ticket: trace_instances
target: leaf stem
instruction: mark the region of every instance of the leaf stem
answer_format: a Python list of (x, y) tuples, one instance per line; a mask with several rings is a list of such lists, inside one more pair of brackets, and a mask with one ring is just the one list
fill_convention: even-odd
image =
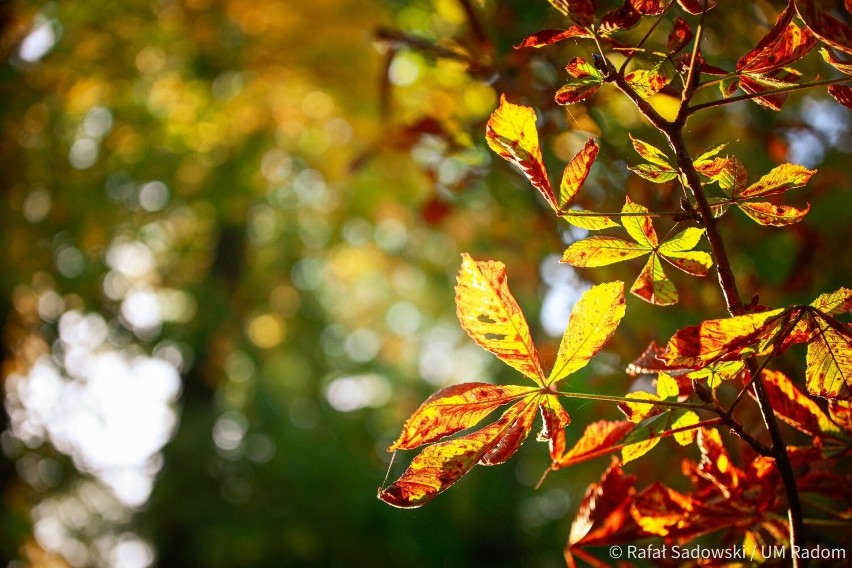
[(644, 404), (677, 408), (684, 408), (717, 412), (713, 406), (705, 404), (659, 400), (652, 400), (586, 393), (555, 391), (546, 388), (543, 392), (567, 398), (577, 398), (610, 402), (622, 402)]
[(832, 79), (792, 85), (788, 87), (782, 87), (754, 93), (750, 93), (729, 98), (712, 101), (692, 106), (686, 107), (685, 114), (688, 116), (702, 110), (752, 99), (775, 94), (779, 94), (829, 85), (850, 82), (852, 82), (852, 78), (848, 77), (841, 77)]

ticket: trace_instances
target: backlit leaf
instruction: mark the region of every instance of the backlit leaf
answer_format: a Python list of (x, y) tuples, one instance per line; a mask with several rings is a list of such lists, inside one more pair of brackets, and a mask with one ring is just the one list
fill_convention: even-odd
[(795, 428), (813, 436), (824, 434), (835, 436), (840, 433), (839, 429), (825, 414), (817, 404), (798, 389), (782, 372), (764, 369), (761, 374), (773, 410), (781, 419)]
[(514, 49), (530, 48), (539, 48), (544, 46), (551, 45), (564, 40), (574, 38), (593, 38), (594, 36), (585, 29), (579, 26), (575, 25), (567, 29), (548, 29), (542, 30), (525, 38), (520, 44), (514, 46)]
[(572, 243), (563, 254), (561, 261), (579, 267), (599, 267), (634, 258), (648, 254), (649, 249), (638, 244), (614, 237), (604, 236), (594, 236)]
[(650, 417), (663, 412), (663, 409), (653, 403), (661, 401), (660, 397), (651, 393), (640, 391), (627, 394), (626, 398), (650, 402), (627, 402), (623, 401), (618, 403), (618, 408), (622, 411), (629, 422), (638, 423)]
[(563, 105), (572, 104), (581, 101), (595, 93), (604, 81), (598, 70), (579, 56), (573, 59), (566, 67), (566, 70), (572, 78), (568, 83), (558, 90), (555, 96), (556, 102)]
[(588, 230), (600, 230), (620, 226), (608, 216), (580, 209), (575, 209), (571, 208), (564, 212), (559, 214), (563, 218), (569, 223), (574, 226)]
[(720, 81), (719, 86), (722, 96), (726, 99), (730, 97), (736, 92), (740, 85), (740, 76), (736, 75), (731, 75), (733, 76), (726, 77)]
[(572, 448), (553, 461), (552, 469), (561, 469), (590, 460), (613, 451), (612, 447), (617, 445), (632, 429), (633, 425), (626, 421), (598, 421), (589, 424), (579, 439)]
[(737, 204), (743, 212), (759, 224), (769, 226), (785, 226), (801, 221), (811, 208), (809, 204), (803, 209), (785, 205), (777, 205), (766, 202), (738, 202)]
[(378, 498), (394, 507), (409, 508), (422, 506), (456, 482), (473, 468), (485, 455), (494, 450), (507, 434), (516, 430), (518, 421), (531, 420), (530, 413), (535, 411), (536, 405), (530, 400), (522, 400), (511, 407), (495, 422), (475, 432), (450, 440), (428, 446), (413, 459), (409, 467), (397, 481), (379, 492)]
[(627, 215), (622, 217), (622, 224), (630, 236), (640, 245), (649, 250), (656, 248), (659, 244), (657, 236), (648, 213), (648, 209), (642, 205), (632, 202), (628, 196), (622, 209), (622, 213)]
[(690, 27), (686, 21), (679, 16), (675, 16), (673, 20), (673, 27), (667, 39), (667, 48), (670, 54), (675, 54), (685, 47), (690, 42), (694, 35)]
[(829, 315), (836, 315), (846, 313), (852, 311), (852, 289), (843, 287), (834, 292), (822, 294), (815, 299), (810, 305)]
[(838, 103), (852, 110), (852, 87), (844, 85), (835, 84), (828, 86), (828, 92)]
[(714, 428), (701, 428), (698, 433), (698, 445), (701, 451), (702, 457), (698, 470), (700, 475), (715, 485), (726, 498), (731, 498), (732, 492), (736, 490), (745, 476), (744, 472), (735, 466), (721, 439), (718, 431)]
[(764, 73), (782, 67), (798, 60), (808, 53), (816, 43), (816, 37), (808, 27), (801, 28), (792, 22), (794, 8), (792, 0), (778, 17), (777, 21), (770, 30), (758, 43), (755, 47), (739, 59), (736, 66), (737, 72), (746, 71), (757, 73)]
[(648, 302), (657, 305), (663, 306), (676, 304), (678, 300), (678, 293), (672, 282), (668, 278), (664, 272), (658, 255), (655, 253), (650, 256), (643, 269), (631, 288), (630, 292)]
[(852, 400), (852, 333), (846, 327), (845, 332), (836, 329), (821, 319), (813, 323), (818, 332), (812, 342), (808, 344), (807, 356), (806, 379), (808, 392), (812, 395), (835, 399)]
[(569, 17), (580, 26), (589, 26), (593, 24), (595, 20), (594, 7), (592, 0), (548, 0), (552, 5), (563, 14)]
[(497, 408), (533, 392), (537, 387), (510, 385), (496, 385), (484, 383), (464, 383), (445, 388), (429, 397), (409, 418), (404, 425), (399, 439), (387, 450), (412, 449), (473, 426)]
[(685, 376), (692, 380), (706, 380), (707, 387), (714, 388), (718, 387), (723, 380), (733, 380), (742, 373), (745, 368), (745, 363), (742, 361), (718, 361), (707, 365), (701, 369), (687, 373)]
[(691, 14), (696, 15), (700, 14), (705, 11), (708, 11), (716, 6), (716, 0), (677, 0), (679, 5), (686, 11)]
[(852, 61), (842, 59), (835, 54), (835, 53), (824, 48), (821, 48), (819, 52), (825, 61), (843, 73), (852, 75)]
[(756, 182), (739, 192), (734, 194), (733, 197), (746, 198), (779, 194), (793, 188), (804, 186), (816, 172), (816, 170), (810, 170), (803, 166), (795, 164), (783, 164), (774, 168)]
[(496, 442), (479, 460), (479, 465), (496, 465), (504, 463), (514, 455), (529, 435), (539, 405), (533, 403), (542, 398), (538, 395), (531, 395), (524, 401), (516, 404), (516, 406), (527, 404), (518, 416), (498, 438)]
[(640, 69), (632, 71), (625, 76), (625, 79), (628, 83), (639, 96), (643, 98), (647, 98), (656, 94), (664, 87), (671, 82), (671, 77), (661, 72), (658, 67), (653, 69)]
[(585, 144), (583, 148), (573, 157), (564, 170), (560, 188), (558, 203), (558, 211), (561, 215), (567, 209), (573, 199), (582, 186), (588, 176), (599, 150), (599, 147), (594, 139), (590, 138)]
[(631, 4), (631, 0), (625, 0), (623, 6), (611, 10), (605, 13), (601, 19), (598, 29), (599, 34), (607, 35), (632, 28), (638, 23), (642, 16)]
[(664, 372), (659, 372), (657, 376), (657, 396), (661, 399), (675, 399), (679, 396), (680, 392), (677, 382), (672, 376)]
[(613, 459), (612, 465), (603, 473), (600, 483), (590, 485), (585, 494), (569, 533), (568, 548), (582, 544), (588, 545), (607, 544), (612, 540), (620, 538), (635, 539), (634, 524), (629, 513), (630, 504), (635, 491), (633, 485), (636, 479), (635, 475), (625, 475), (617, 460)]
[(708, 148), (705, 150), (695, 158), (693, 163), (697, 168), (706, 161), (708, 161), (715, 156), (724, 149), (727, 145), (727, 143), (723, 143)]
[(843, 429), (848, 433), (852, 434), (852, 404), (850, 401), (838, 400), (829, 400), (828, 405), (829, 415), (832, 421)]
[(628, 444), (626, 444), (622, 450), (622, 462), (625, 464), (630, 462), (643, 456), (653, 449), (660, 442), (660, 437), (655, 436), (643, 440)]
[(636, 138), (629, 134), (633, 146), (636, 152), (644, 159), (649, 162), (662, 166), (667, 166), (672, 169), (668, 158), (664, 152), (652, 145), (646, 142)]
[(790, 315), (783, 307), (775, 310), (743, 315), (729, 318), (705, 321), (696, 326), (690, 326), (677, 331), (668, 342), (667, 349), (662, 358), (668, 365), (698, 369), (718, 360), (739, 358), (746, 349), (760, 353), (768, 348), (767, 342), (773, 338), (773, 332), (786, 321), (785, 314)]
[(508, 287), (505, 264), (495, 261), (475, 261), (467, 254), (462, 254), (462, 263), (457, 277), (456, 294), (457, 314), (461, 325), (474, 341), (523, 374), (539, 384), (543, 384), (543, 375), (526, 319)]
[(599, 352), (614, 333), (625, 312), (624, 286), (622, 282), (617, 281), (596, 285), (584, 293), (574, 307), (562, 338), (557, 356), (552, 371), (545, 384), (552, 385), (585, 366), (592, 357)]
[(718, 183), (721, 189), (729, 195), (736, 195), (745, 187), (747, 180), (747, 171), (744, 165), (735, 157), (728, 158), (717, 158), (698, 171), (709, 178), (710, 180)]
[(668, 4), (669, 0), (629, 0), (633, 8), (642, 15), (658, 15), (662, 13)]
[(677, 443), (683, 446), (689, 445), (696, 439), (697, 430), (688, 428), (699, 423), (699, 417), (693, 410), (680, 410), (675, 412), (671, 425), (671, 430), (685, 429), (682, 431), (678, 432), (673, 435)]
[(824, 42), (834, 48), (848, 54), (852, 54), (852, 27), (825, 11), (818, 9), (814, 0), (796, 0), (796, 8), (800, 16), (810, 30)]
[(539, 406), (542, 416), (542, 429), (537, 438), (540, 441), (548, 441), (549, 451), (551, 456), (551, 460), (555, 460), (564, 453), (565, 447), (565, 434), (564, 429), (570, 424), (571, 420), (568, 414), (555, 396), (543, 396)]
[(645, 179), (654, 183), (663, 183), (676, 178), (678, 174), (677, 171), (667, 166), (661, 166), (654, 164), (645, 163), (634, 166), (629, 166), (628, 169), (629, 169), (644, 179)]
[(499, 106), (491, 115), (486, 126), (486, 140), (489, 147), (502, 157), (519, 168), (554, 210), (558, 207), (543, 162), (536, 126), (536, 114), (532, 108), (511, 103), (502, 94)]

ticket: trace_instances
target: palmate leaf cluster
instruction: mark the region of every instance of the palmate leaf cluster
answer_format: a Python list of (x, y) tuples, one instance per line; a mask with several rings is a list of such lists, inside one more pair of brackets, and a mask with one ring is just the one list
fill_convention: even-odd
[[(549, 442), (551, 471), (620, 451), (598, 485), (590, 486), (569, 536), (566, 557), (571, 565), (575, 556), (594, 562), (582, 548), (656, 536), (683, 542), (710, 532), (732, 529), (743, 546), (772, 540), (789, 543), (777, 489), (788, 469), (823, 461), (829, 465), (799, 476), (798, 491), (826, 498), (830, 493), (823, 481), (844, 486), (844, 477), (830, 467), (852, 452), (852, 430), (848, 421), (852, 389), (852, 327), (843, 320), (852, 310), (852, 290), (845, 288), (822, 294), (809, 304), (777, 308), (731, 303), (731, 284), (721, 281), (733, 317), (707, 320), (676, 332), (662, 350), (654, 345), (632, 366), (632, 373), (656, 374), (656, 393), (640, 391), (619, 398), (557, 391), (557, 382), (581, 367), (604, 346), (625, 314), (621, 282), (595, 285), (575, 304), (550, 376), (545, 378), (526, 322), (507, 286), (505, 266), (495, 261), (476, 261), (464, 254), (456, 288), (457, 313), (463, 328), (477, 343), (537, 384), (527, 387), (468, 383), (446, 388), (429, 398), (408, 420), (399, 439), (388, 450), (413, 449), (429, 443), (397, 481), (379, 491), (379, 498), (397, 507), (418, 507), (449, 487), (475, 466), (504, 463), (528, 436), (538, 408), (543, 419), (539, 440)], [(784, 227), (801, 222), (811, 209), (777, 203), (789, 189), (805, 186), (817, 172), (798, 164), (782, 163), (750, 184), (747, 169), (735, 155), (720, 155), (729, 145), (721, 142), (689, 160), (677, 139), (684, 122), (665, 120), (643, 101), (678, 82), (681, 99), (678, 117), (725, 104), (739, 87), (747, 99), (777, 112), (802, 74), (790, 68), (821, 42), (844, 53), (851, 49), (841, 23), (809, 2), (789, 2), (767, 34), (727, 72), (704, 61), (697, 46), (689, 56), (676, 56), (695, 36), (687, 21), (677, 15), (666, 43), (668, 52), (651, 52), (644, 68), (616, 70), (604, 54), (596, 53), (594, 63), (575, 55), (566, 66), (568, 81), (554, 96), (559, 105), (577, 104), (613, 82), (671, 142), (675, 157), (631, 135), (632, 146), (644, 161), (628, 169), (652, 184), (676, 183), (685, 191), (680, 212), (655, 213), (627, 196), (620, 212), (593, 212), (574, 205), (600, 152), (599, 143), (591, 137), (565, 166), (558, 192), (552, 187), (543, 158), (534, 108), (510, 102), (504, 94), (486, 126), (486, 141), (492, 150), (519, 169), (557, 217), (587, 231), (619, 230), (629, 236), (595, 235), (570, 243), (561, 261), (585, 269), (648, 256), (630, 292), (653, 305), (668, 306), (678, 302), (678, 291), (663, 269), (663, 262), (695, 277), (705, 277), (724, 252), (718, 245), (716, 222), (734, 205), (761, 226)], [(674, 2), (628, 2), (598, 18), (594, 2), (550, 1), (575, 23), (567, 30), (545, 29), (523, 40), (516, 48), (538, 48), (564, 41), (592, 41), (632, 56), (644, 50), (622, 46), (612, 35), (635, 26), (644, 16), (662, 16)], [(666, 436), (683, 445), (697, 444), (701, 460), (684, 462), (683, 471), (694, 487), (691, 493), (681, 493), (659, 482), (640, 490), (621, 466), (648, 453)], [(750, 435), (732, 414), (757, 381), (772, 413), (811, 440), (804, 446), (769, 447)], [(589, 423), (574, 446), (566, 450), (564, 430), (571, 422), (558, 397), (615, 400), (627, 420)], [(796, 344), (807, 345), (803, 377), (798, 380), (771, 368), (774, 361)], [(690, 104), (697, 74), (718, 75), (722, 98), (716, 103)], [(759, 456), (738, 467), (719, 431), (720, 424), (739, 434)], [(476, 425), (498, 407), (510, 405), (496, 422), (454, 439), (450, 435)], [(685, 13), (703, 19), (716, 2), (677, 2)], [(715, 392), (727, 383), (740, 383), (738, 394), (726, 409)], [(830, 95), (847, 107), (848, 89), (840, 79), (830, 85)], [(661, 239), (651, 219), (669, 216), (675, 226)], [(833, 52), (823, 51), (823, 59), (843, 73), (849, 69)], [(714, 255), (696, 248), (706, 236)], [(841, 517), (848, 498), (828, 512)], [(787, 452), (790, 464), (779, 464), (777, 452)], [(797, 14), (807, 25), (794, 23)]]

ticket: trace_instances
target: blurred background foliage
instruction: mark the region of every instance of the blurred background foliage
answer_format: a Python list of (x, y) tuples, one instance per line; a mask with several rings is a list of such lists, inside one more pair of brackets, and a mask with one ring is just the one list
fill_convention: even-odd
[[(553, 176), (591, 135), (603, 148), (581, 203), (596, 210), (619, 210), (625, 194), (653, 209), (677, 206), (675, 186), (649, 186), (624, 168), (634, 161), (627, 132), (659, 144), (631, 106), (607, 88), (581, 106), (557, 107), (552, 100), (570, 56), (590, 54), (588, 45), (570, 42), (542, 50), (513, 51), (512, 44), (538, 29), (568, 25), (546, 2), (474, 0), (148, 0), (68, 2), (0, 2), (2, 213), (3, 434), (1, 463), (0, 562), (13, 566), (560, 566), (567, 528), (588, 483), (597, 480), (606, 458), (550, 476), (539, 490), (533, 488), (547, 464), (546, 450), (532, 441), (503, 468), (478, 468), (446, 495), (417, 512), (392, 510), (374, 498), (391, 458), (385, 451), (407, 416), (431, 391), (456, 382), (515, 378), (463, 335), (455, 319), (452, 286), (461, 251), (503, 261), (546, 360), (553, 357), (573, 299), (593, 281), (636, 278), (634, 263), (580, 272), (556, 262), (567, 243), (583, 235), (554, 219), (520, 175), (488, 153), (483, 128), (501, 93), (538, 108), (545, 155)], [(722, 222), (742, 291), (768, 305), (805, 301), (848, 282), (850, 254), (848, 161), (851, 115), (820, 92), (794, 93), (780, 114), (746, 103), (702, 114), (689, 123), (693, 150), (728, 141), (755, 179), (783, 160), (804, 163), (821, 171), (794, 199), (813, 205), (804, 222), (786, 230), (758, 227), (736, 212)], [(664, 342), (677, 327), (724, 313), (716, 283), (674, 274), (682, 299), (677, 308), (654, 308), (631, 297), (627, 317), (611, 345), (570, 386), (617, 395), (636, 387), (622, 370), (653, 339)], [(728, 67), (764, 34), (784, 3), (758, 1), (725, 6), (709, 16), (705, 58)], [(669, 444), (649, 459), (630, 467), (649, 481), (676, 472), (680, 457), (695, 454)], [(569, 401), (575, 425), (618, 414), (611, 406)], [(806, 77), (832, 73), (814, 53), (804, 63)], [(390, 475), (398, 475), (409, 456), (398, 456)], [(653, 103), (665, 111), (673, 100), (660, 94)], [(802, 370), (799, 357), (788, 360), (791, 374)], [(641, 38), (645, 23), (624, 38)]]

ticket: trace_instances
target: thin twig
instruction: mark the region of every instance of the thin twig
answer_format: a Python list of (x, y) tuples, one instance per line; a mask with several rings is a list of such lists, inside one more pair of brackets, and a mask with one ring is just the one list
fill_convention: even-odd
[(788, 87), (784, 87), (732, 97), (727, 99), (722, 99), (687, 107), (685, 113), (688, 116), (702, 110), (752, 99), (770, 95), (779, 94), (808, 89), (828, 85), (852, 82), (852, 78), (848, 77), (841, 77), (832, 79), (792, 85)]

